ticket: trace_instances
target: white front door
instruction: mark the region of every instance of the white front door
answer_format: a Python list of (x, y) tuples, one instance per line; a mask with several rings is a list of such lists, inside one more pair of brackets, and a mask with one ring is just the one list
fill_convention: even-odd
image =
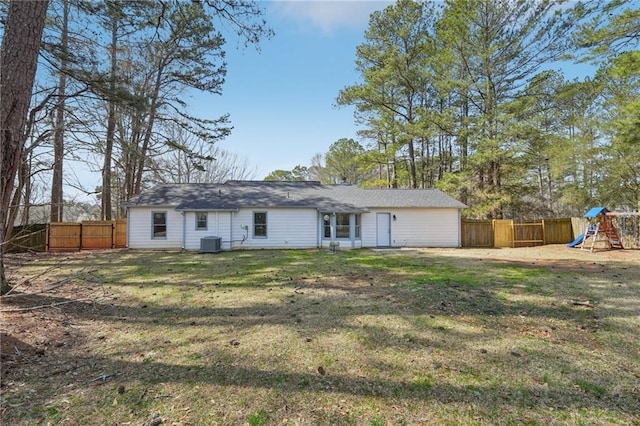
[(391, 228), (390, 213), (377, 213), (377, 247), (389, 247), (391, 244)]

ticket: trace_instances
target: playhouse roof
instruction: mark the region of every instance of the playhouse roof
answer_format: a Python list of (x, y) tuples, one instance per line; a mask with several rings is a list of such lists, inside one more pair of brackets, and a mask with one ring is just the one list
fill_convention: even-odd
[(586, 218), (590, 218), (588, 219), (594, 218), (600, 215), (605, 215), (610, 211), (604, 207), (594, 207), (588, 211), (584, 216)]

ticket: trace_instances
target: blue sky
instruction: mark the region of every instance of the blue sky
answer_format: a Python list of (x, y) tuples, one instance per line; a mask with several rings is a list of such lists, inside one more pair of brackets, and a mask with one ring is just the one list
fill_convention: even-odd
[[(335, 107), (335, 99), (341, 89), (360, 82), (360, 76), (355, 70), (356, 47), (363, 42), (371, 13), (391, 5), (392, 1), (348, 0), (309, 1), (305, 0), (281, 1), (262, 1), (267, 23), (275, 32), (274, 38), (261, 41), (259, 52), (254, 47), (236, 48), (236, 43), (230, 42), (227, 48), (228, 73), (222, 96), (198, 95), (193, 98), (192, 112), (206, 118), (215, 118), (230, 112), (233, 134), (217, 145), (248, 161), (257, 171), (255, 178), (260, 180), (275, 169), (291, 170), (297, 165), (310, 166), (312, 157), (317, 153), (325, 154), (332, 143), (343, 137), (357, 139), (358, 128), (353, 118), (354, 107)], [(594, 66), (565, 64), (563, 71), (567, 78), (582, 77), (593, 72)]]
[[(315, 153), (325, 154), (332, 143), (343, 137), (356, 138), (357, 127), (354, 123), (352, 107), (335, 108), (335, 99), (342, 88), (357, 83), (360, 76), (355, 71), (355, 48), (364, 41), (370, 13), (383, 9), (393, 2), (380, 0), (308, 1), (304, 0), (282, 1), (278, 0), (261, 2), (268, 26), (274, 30), (276, 36), (261, 41), (258, 49), (252, 46), (246, 47), (230, 36), (226, 47), (227, 75), (222, 95), (195, 93), (186, 98), (191, 113), (202, 118), (215, 119), (229, 112), (233, 130), (230, 136), (219, 142), (217, 146), (238, 156), (241, 162), (246, 159), (251, 171), (255, 170), (254, 179), (261, 180), (271, 172), (278, 169), (291, 170), (297, 165), (309, 166)], [(65, 166), (66, 181), (74, 183), (65, 185), (65, 197), (83, 201), (96, 202), (95, 195), (89, 195), (73, 187), (78, 184), (90, 191), (101, 184), (100, 168), (103, 160), (96, 156), (95, 165), (85, 161), (66, 159)]]
[[(371, 12), (382, 10), (393, 2), (378, 0), (349, 0), (337, 1), (277, 0), (262, 2), (266, 21), (275, 32), (275, 36), (260, 43), (259, 50), (251, 46), (245, 47), (230, 39), (226, 48), (227, 76), (222, 95), (194, 94), (188, 100), (190, 112), (200, 117), (214, 119), (229, 112), (233, 130), (230, 136), (218, 143), (219, 147), (237, 155), (242, 160), (246, 159), (250, 168), (256, 171), (254, 178), (260, 180), (276, 169), (291, 170), (297, 165), (310, 166), (313, 155), (326, 153), (332, 143), (341, 138), (353, 138), (358, 140), (353, 107), (335, 107), (335, 101), (340, 89), (360, 82), (360, 76), (355, 70), (356, 47), (363, 42)], [(90, 189), (100, 184), (100, 172), (88, 172), (86, 164), (68, 161), (67, 173), (74, 174)], [(592, 65), (568, 66), (563, 70), (567, 78), (582, 77), (593, 72)], [(76, 191), (65, 189), (65, 195), (71, 195)]]
[(257, 169), (256, 180), (277, 169), (291, 170), (297, 165), (308, 166), (315, 153), (325, 154), (332, 143), (343, 137), (356, 138), (357, 127), (354, 123), (352, 107), (335, 107), (335, 100), (340, 90), (359, 81), (359, 76), (355, 71), (355, 48), (362, 43), (371, 11), (384, 9), (390, 1), (346, 1), (282, 1), (264, 2), (265, 18), (276, 34), (272, 39), (262, 41), (259, 52), (254, 47), (238, 48), (232, 42), (227, 48), (228, 73), (222, 96), (198, 95), (193, 97), (192, 108), (194, 113), (207, 118), (214, 118), (228, 112), (234, 129), (231, 135), (217, 145), (244, 158)]

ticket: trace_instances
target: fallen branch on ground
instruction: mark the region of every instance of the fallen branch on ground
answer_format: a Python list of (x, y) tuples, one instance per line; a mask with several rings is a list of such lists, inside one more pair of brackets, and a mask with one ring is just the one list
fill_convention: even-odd
[(117, 374), (103, 374), (89, 381), (88, 383), (92, 383), (101, 381), (103, 382), (110, 378), (115, 376)]
[(94, 301), (95, 303), (96, 298), (84, 298), (80, 299), (74, 300), (69, 300), (61, 302), (35, 306), (30, 307), (18, 308), (4, 309), (0, 310), (0, 313), (16, 312), (20, 312), (33, 310), (46, 308), (55, 307), (62, 305), (73, 303), (77, 303), (89, 301)]
[(139, 405), (142, 401), (148, 390), (148, 387), (146, 387), (140, 396), (135, 404), (135, 405)]
[(596, 305), (589, 301), (573, 301), (572, 299), (571, 303), (574, 305), (578, 306), (595, 307), (595, 306)]
[(39, 294), (47, 292), (57, 288), (74, 279), (83, 279), (80, 275), (86, 275), (96, 271), (96, 269), (91, 266), (86, 266), (81, 269), (72, 276), (65, 278), (42, 290), (37, 292), (31, 293), (12, 294), (19, 288), (26, 284), (31, 282), (36, 279), (48, 274), (52, 271), (60, 268), (61, 263), (58, 263), (53, 266), (48, 268), (42, 272), (33, 276), (29, 277), (14, 285), (12, 287), (2, 298), (12, 297), (16, 297), (34, 294)]
[(11, 294), (14, 290), (20, 286), (20, 284), (13, 287), (11, 291), (1, 297), (4, 299), (7, 298), (11, 298), (28, 296), (42, 294), (60, 287), (69, 282), (73, 278), (69, 277), (57, 282), (53, 285), (39, 291), (31, 293), (27, 293)]

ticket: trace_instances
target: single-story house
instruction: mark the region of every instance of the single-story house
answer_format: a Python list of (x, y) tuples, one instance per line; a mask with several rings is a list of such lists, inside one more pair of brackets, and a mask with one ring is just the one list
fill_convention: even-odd
[(461, 210), (467, 206), (437, 189), (364, 189), (350, 185), (323, 185), (317, 182), (228, 181), (222, 184), (164, 184), (142, 193), (127, 202), (127, 235), (128, 247), (134, 249), (170, 249), (201, 250), (206, 239), (218, 239), (219, 249), (226, 250), (244, 248), (318, 248), (338, 245), (343, 248), (386, 247), (461, 247)]

